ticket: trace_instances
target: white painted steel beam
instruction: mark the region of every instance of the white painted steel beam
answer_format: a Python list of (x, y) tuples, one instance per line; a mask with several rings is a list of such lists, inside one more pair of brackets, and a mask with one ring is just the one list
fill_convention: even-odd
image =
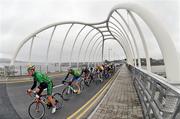
[(133, 14), (129, 11), (127, 11), (132, 19), (137, 29), (139, 34), (142, 41), (144, 52), (145, 50), (146, 60), (146, 66), (148, 71), (151, 71), (150, 59), (149, 52), (147, 47), (147, 43), (141, 29), (136, 19)]
[(161, 22), (149, 11), (145, 8), (136, 4), (132, 4), (128, 3), (127, 4), (123, 4), (117, 5), (117, 6), (113, 8), (113, 10), (122, 9), (126, 9), (130, 11), (132, 11), (142, 18), (144, 22), (145, 22), (152, 32), (155, 37), (157, 41), (163, 56), (165, 64), (166, 69), (167, 81), (169, 81), (171, 83), (180, 83), (180, 61), (179, 59), (177, 50), (174, 43), (169, 34), (166, 30)]

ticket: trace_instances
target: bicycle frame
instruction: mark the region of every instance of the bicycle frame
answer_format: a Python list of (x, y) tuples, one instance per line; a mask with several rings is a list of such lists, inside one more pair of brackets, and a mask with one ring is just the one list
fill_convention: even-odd
[(65, 86), (67, 83), (68, 87), (67, 85), (68, 89), (68, 92), (69, 94), (71, 89), (73, 91), (73, 94), (75, 89), (71, 86), (72, 82), (66, 82)]
[[(34, 110), (39, 113), (39, 111), (41, 115), (38, 117), (41, 118), (44, 116), (45, 112), (45, 108), (46, 108), (50, 109), (52, 106), (53, 105), (49, 102), (47, 97), (49, 96), (47, 95), (42, 95), (39, 97), (38, 97), (36, 92), (33, 92), (33, 97), (35, 98), (33, 102), (29, 105), (28, 112), (30, 117), (33, 118), (34, 118), (34, 114), (30, 112), (32, 111), (30, 110)], [(62, 107), (62, 103), (63, 103), (61, 100), (62, 96), (60, 95), (62, 94), (56, 93), (54, 95), (53, 93), (53, 98), (55, 101), (56, 109), (60, 109)], [(32, 97), (31, 94), (30, 96)], [(48, 107), (45, 107), (46, 106)]]
[(74, 91), (75, 89), (71, 86), (69, 84), (68, 88), (68, 92), (69, 94), (71, 89), (74, 93)]

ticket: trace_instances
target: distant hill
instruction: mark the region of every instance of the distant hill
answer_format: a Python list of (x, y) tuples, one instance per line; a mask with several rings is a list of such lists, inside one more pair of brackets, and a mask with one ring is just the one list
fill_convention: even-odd
[[(154, 59), (150, 58), (150, 62), (152, 66), (155, 65), (164, 65), (164, 60), (162, 59)], [(10, 63), (11, 60), (7, 58), (0, 58), (0, 63)], [(123, 63), (126, 59), (122, 60), (117, 60), (111, 61), (105, 60), (106, 63), (112, 63), (110, 62), (119, 63)], [(141, 62), (142, 66), (145, 65), (146, 65), (146, 59), (145, 58), (141, 58)], [(68, 62), (64, 62), (62, 65), (65, 66), (70, 64)], [(16, 61), (16, 63), (26, 63), (28, 62), (22, 61)], [(35, 65), (37, 63), (42, 64), (42, 62), (34, 62)], [(76, 65), (75, 61), (74, 63), (71, 64)], [(59, 64), (57, 63), (51, 63), (54, 64)], [(138, 65), (138, 61), (137, 59), (137, 63)], [(80, 63), (81, 65), (81, 62)]]
[(0, 63), (10, 63), (10, 59), (6, 58), (0, 58)]
[[(0, 63), (10, 63), (11, 61), (11, 59), (5, 58), (0, 58)], [(14, 62), (19, 63), (25, 63), (25, 61), (17, 61), (17, 60)]]
[[(154, 59), (150, 58), (150, 62), (151, 66), (164, 65), (164, 60), (162, 59)], [(146, 59), (145, 58), (141, 58), (141, 65), (143, 66), (144, 65), (145, 67), (146, 63)], [(136, 60), (137, 62), (138, 65), (138, 60)]]
[[(164, 65), (164, 60), (162, 59), (154, 59), (150, 58), (150, 60), (151, 66), (162, 65)], [(112, 63), (110, 62), (117, 63), (121, 63), (127, 60), (125, 59), (123, 60), (117, 60), (111, 61), (105, 60), (106, 63)], [(146, 59), (144, 58), (140, 58), (141, 60), (141, 65), (144, 66), (146, 65)], [(138, 61), (136, 58), (136, 60), (138, 66)]]

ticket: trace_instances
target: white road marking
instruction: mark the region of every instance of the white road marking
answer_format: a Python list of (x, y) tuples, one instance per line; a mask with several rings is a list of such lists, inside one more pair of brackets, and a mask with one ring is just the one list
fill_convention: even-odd
[[(61, 85), (57, 85), (52, 88), (55, 88), (62, 87), (64, 84), (59, 84)], [(48, 88), (44, 89), (44, 90), (48, 90), (46, 89)]]

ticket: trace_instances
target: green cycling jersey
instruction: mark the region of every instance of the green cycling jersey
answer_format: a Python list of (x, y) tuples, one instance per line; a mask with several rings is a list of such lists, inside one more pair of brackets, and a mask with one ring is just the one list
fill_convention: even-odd
[(72, 70), (71, 74), (75, 77), (80, 77), (81, 75), (80, 71), (78, 70)]
[(32, 75), (34, 79), (34, 82), (31, 88), (32, 89), (34, 89), (36, 86), (38, 81), (39, 84), (43, 84), (43, 83), (47, 84), (47, 94), (50, 95), (52, 94), (53, 85), (52, 81), (48, 76), (43, 73), (35, 71), (33, 75)]
[(34, 79), (39, 83), (44, 83), (42, 82), (46, 83), (50, 83), (51, 81), (51, 80), (48, 76), (43, 73), (39, 72), (36, 71), (33, 75)]
[(70, 72), (69, 71), (65, 78), (65, 81), (68, 77), (70, 73), (73, 77), (77, 78), (81, 76), (81, 74), (79, 70), (72, 69)]

